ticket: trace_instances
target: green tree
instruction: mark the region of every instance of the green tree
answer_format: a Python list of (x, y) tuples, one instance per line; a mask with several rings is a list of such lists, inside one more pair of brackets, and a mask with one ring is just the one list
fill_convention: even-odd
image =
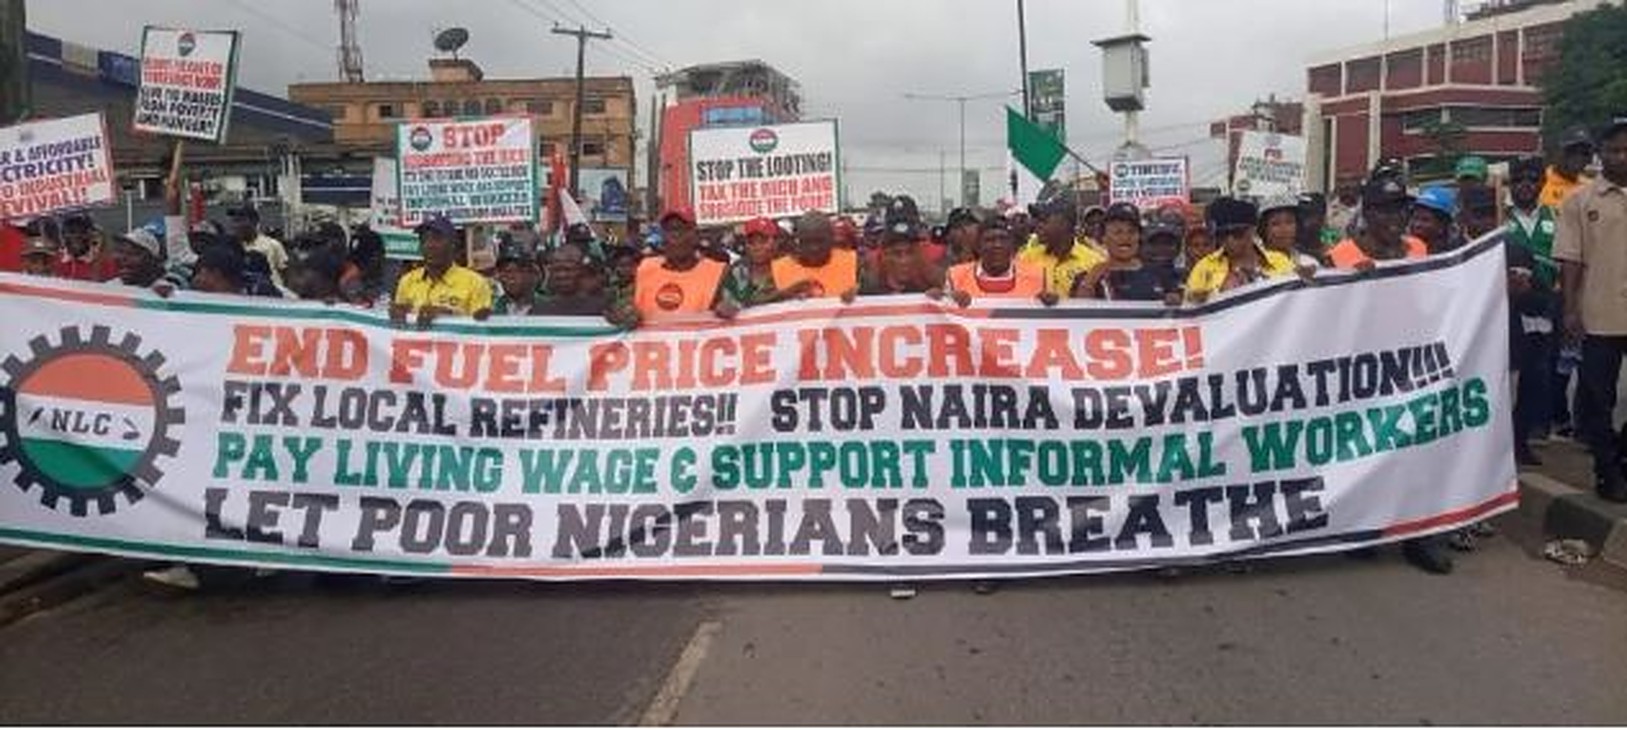
[(1616, 114), (1627, 110), (1627, 6), (1618, 3), (1602, 5), (1597, 9), (1577, 14), (1567, 21), (1558, 49), (1558, 61), (1545, 71), (1539, 82), (1545, 98), (1543, 133), (1545, 148), (1554, 151), (1563, 132), (1576, 127), (1594, 129)]
[(1466, 153), (1467, 137), (1467, 129), (1461, 122), (1433, 120), (1425, 124), (1420, 131), (1422, 135), (1431, 142), (1435, 155), (1430, 161), (1411, 171), (1413, 176), (1427, 178), (1442, 176), (1449, 177), (1458, 161)]

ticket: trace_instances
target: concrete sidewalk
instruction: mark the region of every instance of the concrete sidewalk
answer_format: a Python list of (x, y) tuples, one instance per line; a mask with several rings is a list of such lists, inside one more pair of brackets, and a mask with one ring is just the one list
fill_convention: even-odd
[(1539, 467), (1522, 469), (1519, 476), (1521, 487), (1521, 512), (1539, 520), (1546, 534), (1552, 538), (1583, 539), (1592, 546), (1600, 559), (1617, 569), (1627, 571), (1627, 504), (1612, 503), (1599, 498), (1593, 488), (1592, 461), (1585, 447), (1573, 440), (1555, 439), (1532, 444), (1544, 464)]

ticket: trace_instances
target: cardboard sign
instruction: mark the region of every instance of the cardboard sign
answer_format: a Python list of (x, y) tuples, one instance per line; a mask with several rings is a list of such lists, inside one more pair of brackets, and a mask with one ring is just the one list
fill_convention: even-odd
[(19, 219), (113, 202), (116, 198), (111, 151), (102, 114), (96, 113), (58, 119), (31, 122), (0, 129), (0, 220)]
[(793, 216), (810, 211), (833, 212), (839, 209), (840, 165), (837, 124), (834, 120), (772, 126), (693, 129), (689, 137), (691, 168), (691, 197), (699, 225), (722, 225), (763, 217), (775, 218)]
[(235, 31), (198, 31), (147, 26), (143, 33), (140, 79), (133, 117), (135, 131), (221, 143), (225, 142), (235, 86), (236, 61), (240, 35)]
[(370, 226), (384, 241), (386, 258), (412, 260), (420, 258), (418, 238), (412, 231), (399, 227), (400, 213), (400, 202), (397, 185), (397, 165), (393, 158), (374, 158), (371, 191), (371, 207)]
[(401, 207), (401, 227), (412, 228), (433, 215), (443, 215), (457, 224), (526, 221), (537, 221), (539, 197), (536, 163), (536, 140), (529, 117), (495, 117), (455, 121), (414, 121), (397, 125), (398, 188)]
[(1237, 195), (1262, 198), (1297, 195), (1305, 189), (1306, 145), (1303, 137), (1256, 131), (1243, 131), (1241, 135), (1236, 163), (1233, 174), (1233, 189)]
[(1190, 186), (1188, 159), (1184, 158), (1157, 158), (1135, 161), (1117, 161), (1112, 163), (1110, 169), (1110, 202), (1131, 202), (1144, 211), (1173, 203), (1185, 203), (1189, 200)]

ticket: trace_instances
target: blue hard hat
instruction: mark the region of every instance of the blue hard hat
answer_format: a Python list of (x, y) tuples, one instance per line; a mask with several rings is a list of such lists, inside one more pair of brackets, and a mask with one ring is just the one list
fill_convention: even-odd
[(1450, 218), (1456, 214), (1456, 191), (1451, 188), (1438, 186), (1423, 189), (1415, 199), (1414, 204), (1428, 209)]

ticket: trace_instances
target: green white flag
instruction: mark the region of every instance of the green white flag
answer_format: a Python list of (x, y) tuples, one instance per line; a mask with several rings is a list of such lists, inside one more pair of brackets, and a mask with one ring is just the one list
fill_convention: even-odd
[(1046, 130), (1025, 118), (1019, 113), (1007, 106), (1006, 125), (1009, 151), (1013, 159), (1035, 177), (1042, 181), (1049, 179), (1066, 153), (1065, 147)]

